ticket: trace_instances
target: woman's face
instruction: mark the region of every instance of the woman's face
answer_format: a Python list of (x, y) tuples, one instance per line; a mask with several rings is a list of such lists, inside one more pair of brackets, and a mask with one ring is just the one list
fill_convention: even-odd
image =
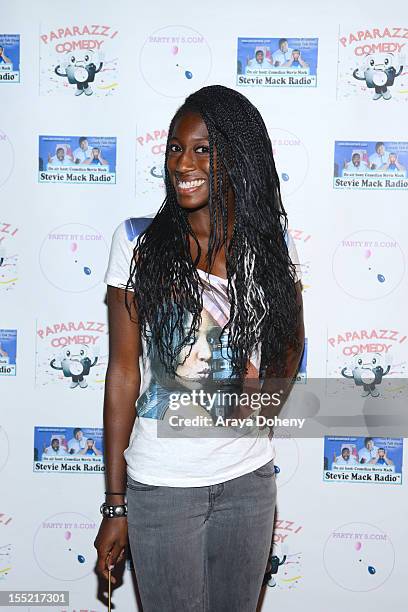
[(218, 341), (220, 332), (220, 328), (215, 320), (203, 308), (202, 313), (202, 322), (196, 336), (196, 341), (191, 349), (190, 355), (185, 359), (191, 345), (185, 346), (180, 354), (180, 364), (176, 367), (177, 380), (184, 386), (192, 388), (191, 383), (199, 387), (211, 377), (211, 364), (213, 353), (213, 347)]
[(199, 114), (187, 112), (176, 121), (173, 131), (169, 136), (169, 146), (167, 162), (167, 167), (171, 181), (177, 194), (177, 201), (182, 208), (193, 210), (208, 204), (209, 196), (209, 183), (210, 173), (208, 133), (206, 125)]

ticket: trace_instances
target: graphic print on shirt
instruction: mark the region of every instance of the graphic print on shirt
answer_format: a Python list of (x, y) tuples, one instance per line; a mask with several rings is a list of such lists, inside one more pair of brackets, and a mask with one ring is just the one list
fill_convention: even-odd
[[(263, 380), (260, 370), (261, 356), (261, 341), (257, 342), (248, 360), (245, 376), (232, 376), (232, 353), (228, 345), (230, 306), (229, 291), (234, 289), (234, 278), (229, 289), (228, 280), (197, 268), (200, 281), (202, 308), (197, 329), (187, 345), (182, 348), (174, 365), (175, 372), (171, 378), (159, 357), (158, 347), (153, 343), (149, 346), (147, 340), (142, 337), (142, 351), (141, 355), (143, 376), (140, 394), (136, 404), (138, 417), (161, 422), (165, 429), (168, 423), (173, 428), (174, 422), (173, 416), (183, 420), (198, 417), (199, 425), (233, 425), (233, 421), (249, 421), (262, 406), (258, 403)], [(152, 216), (129, 218), (119, 225), (114, 233), (108, 268), (105, 278), (107, 284), (123, 289), (127, 288), (132, 258), (139, 238), (152, 222)], [(193, 315), (186, 310), (181, 329), (176, 330), (179, 337), (172, 338), (173, 348), (182, 345), (191, 328)], [(297, 253), (291, 236), (286, 231), (285, 238), (291, 259), (296, 267), (296, 281), (300, 280), (301, 272)]]
[[(166, 374), (157, 354), (153, 347), (149, 367), (151, 375), (149, 384), (138, 400), (137, 407), (139, 416), (157, 419), (167, 418), (169, 408), (183, 413), (183, 417), (206, 416), (210, 413), (214, 421), (220, 416), (229, 416), (234, 408), (234, 397), (242, 392), (242, 385), (237, 378), (232, 378), (230, 355), (228, 348), (228, 331), (222, 329), (228, 320), (227, 286), (219, 279), (213, 285), (203, 279), (203, 309), (201, 315), (201, 322), (194, 342), (184, 347), (179, 356), (176, 368), (176, 377), (171, 379)], [(251, 360), (246, 377), (256, 378), (259, 372), (255, 364)], [(186, 313), (184, 324), (185, 334), (189, 331), (193, 315)], [(182, 406), (172, 398), (182, 396), (184, 400)], [(188, 395), (192, 398), (191, 403), (187, 403)]]
[[(203, 306), (200, 325), (196, 335), (195, 342), (184, 347), (180, 353), (176, 367), (176, 377), (170, 378), (160, 360), (156, 349), (153, 345), (146, 370), (149, 378), (148, 382), (137, 401), (137, 412), (139, 416), (161, 420), (168, 417), (172, 410), (182, 411), (184, 417), (202, 416), (208, 417), (209, 412), (214, 421), (218, 416), (228, 416), (233, 408), (233, 401), (226, 393), (242, 394), (242, 383), (231, 377), (231, 355), (228, 349), (228, 331), (223, 329), (229, 318), (229, 304), (226, 279), (211, 275), (211, 281), (204, 271), (198, 270), (203, 287)], [(138, 234), (150, 225), (151, 219), (128, 219), (125, 223), (126, 235), (129, 241), (133, 242)], [(246, 379), (257, 379), (260, 373), (255, 353), (249, 363)], [(185, 402), (182, 406), (176, 407), (176, 402), (172, 398), (181, 394), (185, 399), (188, 393), (193, 399), (199, 397), (199, 401)], [(184, 319), (184, 329), (186, 336), (192, 323), (192, 315), (186, 311)]]

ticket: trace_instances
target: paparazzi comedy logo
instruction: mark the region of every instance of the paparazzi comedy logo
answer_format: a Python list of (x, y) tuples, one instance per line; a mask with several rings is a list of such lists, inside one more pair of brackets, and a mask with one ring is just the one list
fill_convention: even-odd
[(85, 100), (113, 95), (118, 87), (118, 77), (119, 33), (117, 27), (110, 25), (88, 24), (84, 23), (75, 25), (69, 24), (57, 27), (43, 24), (41, 28), (40, 41), (40, 95), (63, 95), (72, 99), (80, 98)]
[(107, 337), (108, 331), (106, 322), (83, 319), (64, 319), (62, 320), (44, 322), (37, 320), (36, 339), (36, 386), (56, 385), (75, 393), (98, 389), (103, 390), (108, 358), (108, 342)]
[(165, 185), (164, 181), (165, 171), (165, 155), (168, 133), (167, 129), (160, 127), (146, 129), (142, 128), (138, 129), (138, 134), (136, 140), (136, 196), (138, 200), (153, 209), (157, 207), (157, 202), (163, 201), (165, 194)]
[(15, 224), (2, 221), (0, 221), (0, 292), (6, 292), (15, 288), (18, 280), (18, 271), (17, 267), (18, 263), (18, 257), (17, 236), (19, 229)]
[(385, 23), (379, 23), (374, 25), (363, 24), (358, 28), (352, 28), (341, 25), (338, 43), (338, 62), (337, 95), (338, 99), (360, 98), (371, 104), (390, 104), (408, 101), (408, 91), (407, 48), (408, 28), (401, 25), (395, 26)]

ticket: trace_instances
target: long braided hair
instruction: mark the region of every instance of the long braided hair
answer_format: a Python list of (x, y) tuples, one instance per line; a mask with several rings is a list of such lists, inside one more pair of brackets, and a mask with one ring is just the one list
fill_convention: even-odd
[[(205, 87), (190, 95), (176, 113), (170, 125), (168, 140), (172, 137), (175, 122), (187, 112), (198, 113), (208, 129), (210, 170), (209, 203), (210, 230), (207, 258), (209, 271), (217, 253), (226, 244), (227, 228), (227, 192), (232, 189), (235, 203), (235, 224), (226, 255), (230, 317), (222, 332), (228, 330), (228, 356), (231, 362), (232, 376), (242, 378), (247, 371), (249, 357), (261, 342), (261, 369), (271, 365), (279, 375), (284, 375), (285, 359), (288, 347), (297, 345), (298, 310), (294, 277), (294, 266), (290, 259), (286, 242), (287, 218), (281, 199), (279, 180), (275, 167), (270, 139), (260, 113), (245, 96), (236, 91), (219, 85)], [(152, 346), (167, 373), (173, 377), (182, 348), (190, 345), (189, 356), (201, 322), (202, 300), (202, 283), (196, 267), (201, 255), (201, 250), (186, 213), (178, 204), (175, 190), (167, 171), (168, 143), (165, 158), (165, 200), (149, 226), (139, 235), (135, 246), (127, 289), (133, 289), (132, 300), (136, 307), (142, 337), (147, 341), (148, 354)], [(198, 254), (194, 262), (190, 254), (189, 235), (196, 242)], [(184, 325), (186, 310), (192, 315), (190, 329), (186, 330)]]

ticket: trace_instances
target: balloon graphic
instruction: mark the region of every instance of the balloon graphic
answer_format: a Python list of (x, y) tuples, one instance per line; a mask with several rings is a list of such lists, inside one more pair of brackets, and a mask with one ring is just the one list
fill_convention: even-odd
[(361, 542), (356, 542), (355, 544), (355, 548), (357, 551), (361, 549), (362, 546)]
[(385, 278), (382, 274), (378, 274), (377, 277), (378, 281), (382, 283), (385, 282)]
[(192, 72), (188, 71), (185, 71), (185, 75), (187, 79), (192, 79), (193, 77), (193, 76)]
[(366, 249), (364, 253), (365, 257), (368, 258), (371, 256), (371, 251), (370, 249)]
[(72, 242), (71, 244), (71, 248), (70, 246), (72, 252), (75, 252), (77, 250), (78, 246), (76, 242)]
[(177, 54), (179, 49), (178, 46), (174, 45), (172, 48), (172, 54), (175, 55)]
[(372, 566), (368, 566), (368, 572), (372, 575), (374, 575), (376, 573), (376, 569)]
[(71, 548), (67, 549), (71, 552), (74, 552), (76, 555), (77, 561), (81, 564), (85, 563), (86, 560), (84, 556), (80, 554), (76, 553), (78, 552), (76, 551)]
[(91, 273), (91, 269), (88, 267), (84, 267), (83, 269), (85, 274), (88, 275), (92, 274)]
[(64, 535), (65, 539), (68, 541), (71, 537), (71, 533), (70, 531), (66, 531)]
[(282, 180), (287, 181), (289, 180), (289, 175), (285, 173), (282, 173)]

